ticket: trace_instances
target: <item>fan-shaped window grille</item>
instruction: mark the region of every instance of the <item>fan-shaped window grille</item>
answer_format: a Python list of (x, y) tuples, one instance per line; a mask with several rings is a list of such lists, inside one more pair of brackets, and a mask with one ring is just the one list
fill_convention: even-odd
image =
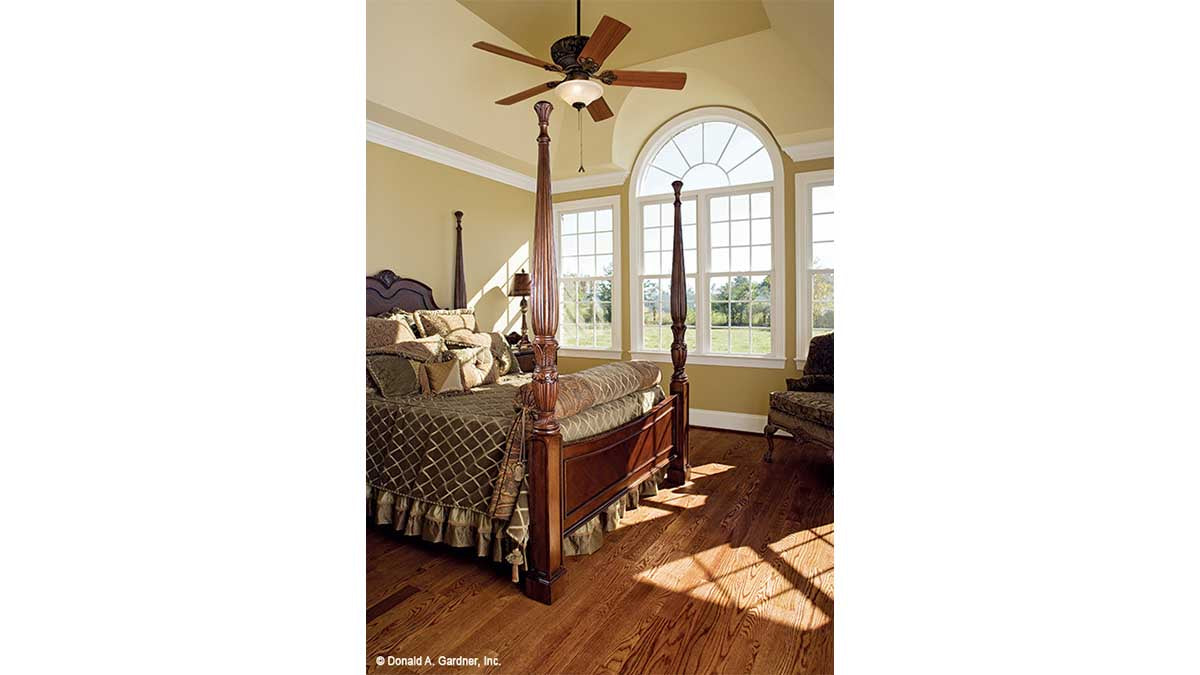
[(638, 188), (638, 197), (672, 193), (671, 182), (678, 179), (683, 181), (687, 191), (760, 183), (774, 180), (774, 174), (771, 157), (757, 136), (743, 126), (725, 121), (700, 122), (681, 131), (665, 143), (642, 173)]

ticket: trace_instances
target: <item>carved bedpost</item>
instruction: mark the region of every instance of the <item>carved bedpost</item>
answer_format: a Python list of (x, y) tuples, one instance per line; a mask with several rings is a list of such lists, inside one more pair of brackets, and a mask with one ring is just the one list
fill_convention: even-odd
[(552, 217), (548, 127), (552, 104), (540, 100), (534, 106), (539, 126), (533, 248), (531, 263), (531, 313), (533, 333), (534, 370), (532, 380), (536, 416), (528, 446), (530, 537), (527, 547), (529, 567), (525, 580), (525, 594), (548, 605), (563, 592), (565, 569), (562, 565), (562, 444), (559, 426), (554, 414), (557, 398), (557, 372), (558, 282)]
[(689, 383), (685, 369), (687, 350), (685, 339), (686, 329), (687, 295), (681, 208), (681, 192), (683, 183), (677, 180), (672, 183), (674, 194), (674, 229), (670, 300), (673, 338), (671, 352), (674, 369), (671, 379), (670, 390), (676, 397), (676, 407), (674, 413), (674, 446), (665, 482), (669, 486), (678, 486), (690, 481), (690, 467), (688, 437), (689, 415)]
[(466, 308), (467, 303), (466, 298), (466, 291), (463, 255), (462, 232), (462, 211), (455, 211), (454, 214), (456, 221), (456, 250), (455, 277), (453, 293), (453, 308)]

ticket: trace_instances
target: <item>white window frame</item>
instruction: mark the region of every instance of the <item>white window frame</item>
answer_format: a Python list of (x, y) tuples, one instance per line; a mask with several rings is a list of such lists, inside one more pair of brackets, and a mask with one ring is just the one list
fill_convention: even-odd
[[(622, 313), (619, 300), (623, 297), (623, 273), (621, 263), (621, 198), (619, 194), (600, 197), (554, 203), (552, 213), (554, 228), (556, 260), (556, 269), (560, 270), (559, 278), (560, 305), (558, 309), (560, 316), (559, 330), (562, 331), (561, 316), (562, 276), (560, 219), (561, 215), (610, 208), (613, 214), (613, 271), (611, 279), (612, 285), (612, 346), (608, 348), (559, 346), (558, 354), (562, 356), (611, 359), (621, 359), (623, 350), (622, 337)], [(587, 277), (587, 279), (603, 279), (606, 277)]]
[(807, 358), (808, 345), (812, 337), (811, 292), (811, 280), (813, 271), (821, 271), (810, 268), (811, 261), (812, 229), (811, 188), (834, 184), (834, 170), (814, 171), (795, 174), (795, 200), (797, 231), (796, 242), (797, 298), (797, 338), (795, 363), (799, 369)]
[[(638, 198), (637, 191), (643, 173), (662, 147), (684, 129), (703, 122), (730, 122), (746, 128), (758, 137), (772, 161), (774, 180), (766, 182), (688, 191), (686, 183), (680, 199), (697, 198), (697, 270), (684, 270), (696, 278), (696, 317), (697, 347), (688, 353), (688, 364), (767, 368), (783, 369), (785, 365), (785, 319), (786, 285), (784, 169), (780, 150), (769, 130), (753, 117), (736, 109), (721, 107), (704, 107), (681, 114), (660, 127), (643, 147), (630, 174), (628, 197), (630, 204), (630, 255), (632, 283), (627, 295), (631, 314), (631, 358), (671, 363), (670, 351), (642, 351), (642, 323), (640, 319), (642, 303), (642, 205), (649, 203), (661, 203), (664, 198), (671, 200), (673, 195), (651, 195)], [(710, 326), (709, 277), (729, 274), (709, 272), (708, 197), (766, 190), (772, 194), (772, 291), (771, 304), (772, 346), (770, 354), (746, 354), (710, 353)]]

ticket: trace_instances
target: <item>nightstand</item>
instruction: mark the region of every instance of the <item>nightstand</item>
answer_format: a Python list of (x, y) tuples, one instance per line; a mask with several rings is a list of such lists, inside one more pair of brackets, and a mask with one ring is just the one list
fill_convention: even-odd
[(513, 349), (513, 353), (517, 360), (523, 373), (532, 373), (534, 368), (534, 354), (531, 348), (525, 351), (521, 351), (514, 347)]

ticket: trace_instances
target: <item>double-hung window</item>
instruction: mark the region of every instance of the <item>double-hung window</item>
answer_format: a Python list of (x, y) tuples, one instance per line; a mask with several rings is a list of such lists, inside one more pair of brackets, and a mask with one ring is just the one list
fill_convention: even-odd
[(634, 320), (631, 329), (634, 357), (667, 360), (671, 342), (670, 285), (674, 213), (671, 181), (682, 180), (681, 206), (688, 307), (685, 338), (689, 348), (689, 363), (767, 367), (783, 367), (783, 224), (782, 163), (775, 143), (757, 121), (736, 111), (707, 109), (687, 113), (662, 128), (647, 145), (631, 179), (631, 261), (636, 282), (630, 293)]
[(553, 206), (557, 244), (560, 297), (558, 340), (561, 354), (611, 358), (621, 358), (620, 306), (614, 299), (620, 291), (620, 197), (610, 197), (557, 203)]
[(809, 340), (814, 336), (834, 331), (834, 280), (836, 223), (833, 170), (796, 174), (797, 242), (797, 314), (798, 320), (797, 341), (797, 361), (806, 359)]

